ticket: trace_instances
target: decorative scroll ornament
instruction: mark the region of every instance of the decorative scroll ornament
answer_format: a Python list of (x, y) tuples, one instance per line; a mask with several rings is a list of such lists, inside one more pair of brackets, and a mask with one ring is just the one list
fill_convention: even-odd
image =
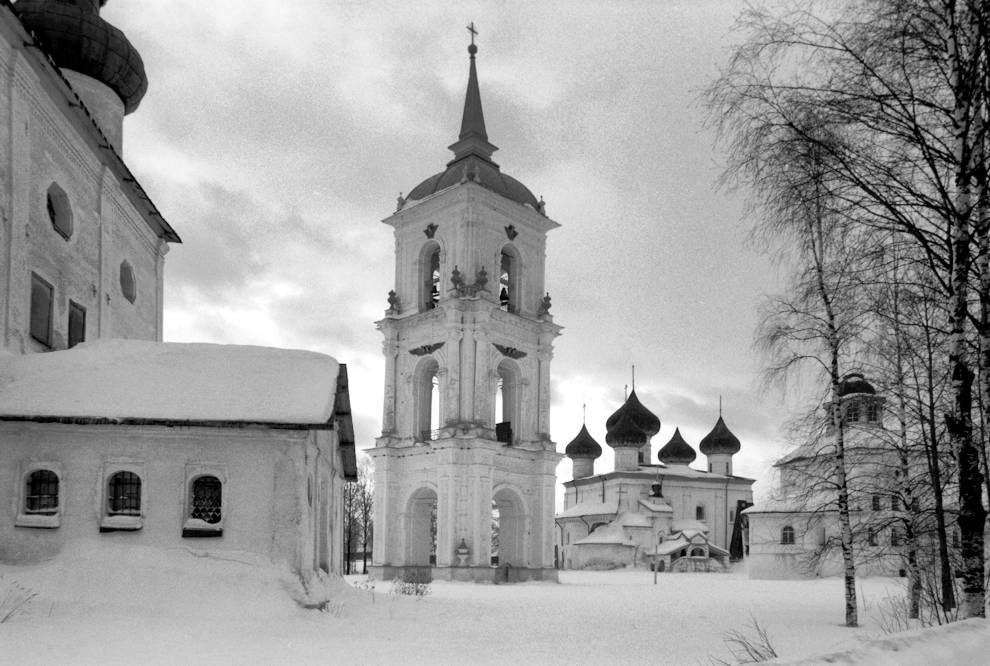
[(504, 228), (507, 236), (511, 242), (513, 240), (519, 235), (513, 224), (511, 224)]
[(444, 342), (436, 342), (438, 343), (426, 344), (409, 350), (409, 353), (415, 356), (422, 356), (430, 354), (444, 346)]
[(526, 357), (527, 353), (516, 348), (500, 345), (493, 342), (493, 346), (501, 353), (505, 356), (512, 359), (518, 359)]
[(424, 233), (429, 239), (433, 239), (435, 233), (438, 228), (438, 225), (434, 223), (429, 223), (424, 230)]

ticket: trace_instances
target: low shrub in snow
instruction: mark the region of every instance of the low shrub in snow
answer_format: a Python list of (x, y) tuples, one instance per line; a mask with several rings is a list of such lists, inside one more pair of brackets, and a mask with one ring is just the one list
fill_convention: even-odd
[(9, 580), (0, 575), (0, 624), (7, 622), (19, 612), (23, 612), (27, 605), (37, 594), (28, 588), (15, 581)]
[(712, 663), (726, 666), (730, 664), (746, 664), (767, 662), (778, 657), (765, 628), (761, 626), (757, 620), (751, 617), (749, 629), (744, 631), (736, 630), (730, 630), (723, 635), (723, 641), (732, 656), (733, 661), (726, 661), (716, 658), (712, 658)]
[(408, 572), (401, 579), (397, 578), (392, 581), (392, 587), (389, 594), (396, 595), (403, 595), (414, 596), (417, 598), (422, 598), (430, 594), (431, 590), (429, 575), (416, 572)]
[(619, 568), (619, 565), (612, 561), (603, 559), (591, 559), (584, 565), (583, 569), (591, 571), (604, 571), (613, 570)]
[(285, 584), (295, 602), (304, 609), (313, 609), (328, 613), (336, 617), (340, 617), (344, 605), (340, 597), (340, 591), (345, 584), (339, 576), (329, 574), (319, 571), (307, 581), (294, 575), (283, 578)]

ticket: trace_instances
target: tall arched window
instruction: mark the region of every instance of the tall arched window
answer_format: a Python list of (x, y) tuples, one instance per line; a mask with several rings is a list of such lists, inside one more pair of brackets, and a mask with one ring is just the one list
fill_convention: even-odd
[(789, 525), (785, 525), (781, 530), (781, 534), (780, 543), (783, 545), (793, 545), (795, 542), (795, 532), (793, 527)]
[(436, 359), (430, 357), (422, 360), (416, 369), (414, 376), (414, 401), (415, 417), (413, 434), (417, 441), (428, 442), (434, 438), (434, 434), (441, 424), (442, 415), (438, 372), (439, 365)]
[(507, 359), (498, 364), (494, 401), (493, 400), (496, 437), (497, 441), (512, 444), (515, 438), (515, 433), (519, 432), (519, 400), (520, 374), (518, 368), (513, 361)]
[(508, 245), (502, 249), (500, 257), (499, 286), (499, 301), (501, 309), (508, 312), (517, 312), (519, 303), (518, 284), (518, 257), (513, 247)]
[(421, 256), (421, 280), (420, 307), (421, 311), (435, 308), (439, 302), (440, 296), (440, 245), (432, 240), (424, 246)]

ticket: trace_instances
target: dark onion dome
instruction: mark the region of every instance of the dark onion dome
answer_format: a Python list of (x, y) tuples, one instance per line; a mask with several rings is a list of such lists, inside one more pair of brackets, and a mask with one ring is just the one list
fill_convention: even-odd
[(582, 425), (580, 432), (565, 448), (565, 455), (571, 458), (591, 458), (596, 459), (602, 455), (602, 448), (594, 438), (589, 433), (585, 425)]
[(96, 79), (111, 88), (123, 102), (126, 114), (137, 108), (147, 89), (148, 83), (141, 57), (122, 32), (99, 17), (99, 9), (105, 3), (98, 0), (19, 0), (13, 7), (23, 24), (36, 34), (45, 50), (60, 68), (72, 70)]
[(740, 441), (727, 427), (721, 415), (711, 432), (701, 440), (699, 448), (701, 452), (707, 456), (721, 454), (736, 454), (741, 448)]
[(629, 413), (634, 423), (646, 434), (648, 438), (654, 436), (660, 431), (661, 425), (660, 419), (640, 402), (634, 389), (630, 394), (625, 403), (608, 418), (606, 422), (606, 428), (609, 432), (619, 420), (624, 413)]
[(650, 436), (634, 419), (633, 413), (629, 410), (619, 409), (619, 418), (607, 429), (606, 442), (614, 448), (639, 448), (646, 444)]
[(681, 464), (688, 465), (696, 459), (697, 455), (695, 451), (683, 438), (679, 431), (679, 428), (675, 428), (675, 432), (667, 444), (662, 447), (658, 453), (658, 457), (659, 461), (665, 464)]
[(838, 393), (840, 397), (853, 394), (864, 394), (875, 395), (877, 390), (864, 378), (863, 374), (856, 372), (851, 372), (844, 376), (839, 385), (839, 389)]
[(541, 211), (540, 203), (530, 190), (517, 180), (501, 172), (498, 165), (490, 159), (497, 147), (489, 142), (485, 126), (475, 61), (477, 46), (473, 44), (468, 47), (470, 58), (469, 77), (462, 119), (462, 125), (458, 140), (449, 147), (454, 153), (454, 158), (447, 165), (445, 170), (428, 178), (411, 190), (406, 199), (412, 201), (420, 200), (446, 188), (468, 180), (472, 180), (489, 190), (518, 203), (530, 205), (534, 210)]

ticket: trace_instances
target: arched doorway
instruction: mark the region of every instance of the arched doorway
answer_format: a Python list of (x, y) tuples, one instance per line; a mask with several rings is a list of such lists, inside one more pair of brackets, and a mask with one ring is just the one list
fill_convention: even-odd
[(526, 537), (525, 508), (519, 495), (514, 491), (508, 488), (501, 488), (494, 493), (492, 504), (493, 526), (493, 565), (503, 566), (507, 564), (517, 567), (529, 566), (525, 555), (527, 541)]
[(412, 495), (407, 512), (406, 532), (408, 553), (407, 562), (412, 565), (423, 566), (431, 566), (436, 564), (437, 506), (437, 495), (435, 491), (429, 488), (422, 488)]

